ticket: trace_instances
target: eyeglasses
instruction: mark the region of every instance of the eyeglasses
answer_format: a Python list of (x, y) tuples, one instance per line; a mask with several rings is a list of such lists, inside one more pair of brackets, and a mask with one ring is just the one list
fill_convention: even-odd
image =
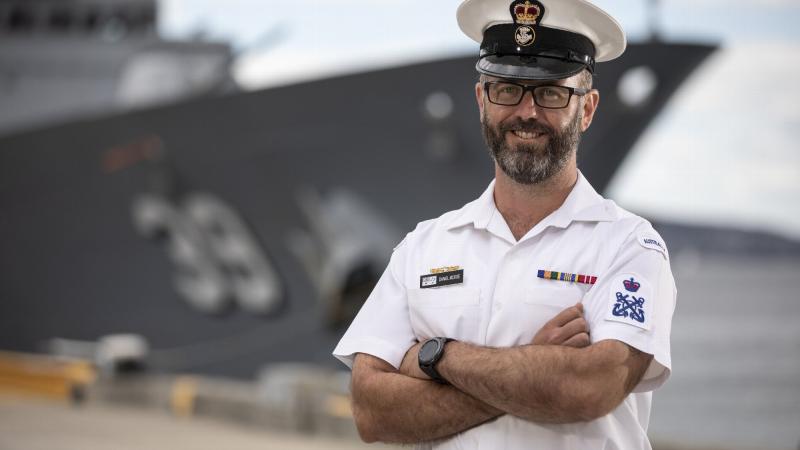
[(531, 91), (535, 104), (543, 108), (554, 109), (561, 109), (566, 107), (569, 103), (573, 95), (582, 96), (586, 95), (589, 90), (564, 86), (550, 85), (523, 85), (515, 83), (502, 81), (489, 81), (484, 83), (484, 90), (488, 93), (488, 98), (491, 103), (506, 106), (514, 106), (519, 104), (527, 91)]

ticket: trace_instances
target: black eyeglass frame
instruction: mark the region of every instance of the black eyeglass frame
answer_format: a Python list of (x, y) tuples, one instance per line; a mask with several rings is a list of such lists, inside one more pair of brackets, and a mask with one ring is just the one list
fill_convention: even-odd
[[(547, 109), (563, 109), (569, 106), (572, 96), (584, 96), (592, 91), (590, 90), (568, 86), (554, 85), (525, 85), (513, 82), (499, 80), (501, 81), (485, 81), (483, 86), (488, 100), (493, 104), (504, 106), (515, 106), (519, 105), (524, 97), (526, 92), (530, 91), (535, 104), (540, 107)], [(517, 86), (523, 89), (518, 101), (512, 104), (498, 103), (492, 100), (489, 94), (489, 85), (504, 84)], [(534, 91), (540, 88), (556, 88), (568, 90), (569, 95), (564, 106), (558, 107), (550, 107), (539, 104)]]

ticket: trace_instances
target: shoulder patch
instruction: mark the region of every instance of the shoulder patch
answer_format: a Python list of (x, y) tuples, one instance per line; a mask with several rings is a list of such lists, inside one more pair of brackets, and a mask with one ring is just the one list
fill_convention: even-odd
[(642, 233), (644, 234), (639, 234), (637, 239), (640, 245), (646, 248), (658, 251), (662, 253), (665, 258), (668, 258), (668, 252), (666, 247), (660, 237), (656, 235), (647, 233)]
[(651, 327), (653, 308), (652, 304), (654, 291), (652, 284), (647, 280), (634, 273), (627, 273), (614, 276), (609, 291), (609, 300), (605, 320), (623, 323), (647, 330)]

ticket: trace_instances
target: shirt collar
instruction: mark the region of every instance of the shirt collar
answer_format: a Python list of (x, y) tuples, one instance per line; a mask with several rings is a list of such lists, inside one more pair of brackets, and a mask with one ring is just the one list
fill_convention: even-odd
[(600, 194), (599, 195), (579, 170), (578, 173), (578, 180), (570, 193), (561, 206), (541, 222), (551, 225), (563, 228), (567, 227), (573, 221), (596, 222), (618, 220), (618, 215), (615, 205), (612, 201), (604, 199)]
[(467, 204), (461, 208), (448, 225), (448, 231), (469, 224), (473, 224), (477, 229), (486, 229), (492, 217), (497, 211), (493, 196), (494, 192), (495, 180), (493, 179), (487, 188), (479, 198)]
[[(538, 224), (534, 229), (540, 229), (547, 226), (553, 226), (565, 228), (573, 221), (586, 221), (590, 222), (613, 221), (618, 219), (618, 214), (613, 202), (605, 199), (595, 191), (579, 170), (577, 182), (570, 193), (561, 206)], [(498, 214), (494, 200), (494, 190), (495, 180), (492, 181), (480, 197), (464, 206), (448, 224), (448, 231), (472, 223), (477, 229), (486, 229), (494, 214)]]

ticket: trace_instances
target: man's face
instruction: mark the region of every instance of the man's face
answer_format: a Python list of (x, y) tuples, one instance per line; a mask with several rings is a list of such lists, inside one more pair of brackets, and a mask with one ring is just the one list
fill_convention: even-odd
[[(587, 128), (590, 121), (584, 117), (586, 112), (592, 114), (594, 110), (585, 111), (584, 102), (577, 96), (572, 97), (567, 107), (562, 109), (552, 109), (542, 108), (534, 104), (531, 91), (526, 93), (519, 105), (513, 106), (496, 105), (488, 101), (480, 88), (481, 119), (484, 138), (494, 159), (499, 167), (510, 178), (519, 184), (530, 185), (542, 183), (561, 171), (572, 159), (577, 149), (583, 131)], [(578, 87), (577, 76), (565, 80), (542, 82), (532, 82), (529, 84), (553, 84)], [(486, 76), (486, 81), (496, 81), (497, 79)], [(596, 101), (596, 97), (590, 97), (588, 102)], [(514, 80), (519, 84), (528, 84), (527, 82)]]

